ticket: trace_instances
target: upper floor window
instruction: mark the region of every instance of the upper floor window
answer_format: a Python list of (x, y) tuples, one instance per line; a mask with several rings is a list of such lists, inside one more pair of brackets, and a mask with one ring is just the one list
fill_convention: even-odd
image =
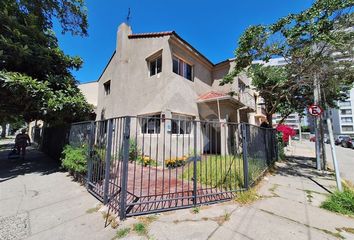
[(176, 57), (173, 57), (173, 72), (184, 77), (185, 78), (191, 81), (193, 81), (192, 78), (192, 67), (191, 65)]
[(351, 102), (349, 101), (343, 101), (339, 102), (339, 105), (344, 107), (349, 106), (351, 106)]
[(155, 75), (161, 72), (162, 70), (162, 56), (158, 56), (160, 57), (154, 58), (154, 59), (149, 61), (150, 75), (151, 76)]
[(342, 117), (341, 120), (342, 123), (353, 123), (353, 118), (351, 117)]
[(354, 126), (342, 126), (342, 131), (346, 132), (350, 132), (354, 130), (353, 127)]
[(239, 90), (242, 92), (244, 92), (246, 88), (246, 84), (240, 80), (239, 79), (238, 84)]
[(342, 115), (351, 115), (352, 114), (352, 110), (350, 109), (342, 109), (341, 112)]
[(141, 133), (146, 134), (159, 134), (160, 132), (161, 118), (160, 114), (155, 114), (153, 115), (149, 115), (140, 117)]
[(103, 84), (104, 86), (104, 91), (105, 95), (109, 95), (110, 94), (111, 86), (111, 81), (110, 80), (108, 81)]

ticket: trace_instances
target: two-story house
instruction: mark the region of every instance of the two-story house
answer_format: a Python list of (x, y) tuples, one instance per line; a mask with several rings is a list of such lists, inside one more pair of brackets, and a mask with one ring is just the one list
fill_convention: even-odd
[[(173, 31), (135, 34), (127, 24), (123, 23), (118, 27), (116, 49), (98, 80), (98, 91), (97, 120), (105, 119), (122, 116), (144, 116), (143, 120), (139, 121), (139, 133), (159, 134), (162, 128), (159, 118), (173, 119), (167, 126), (166, 133), (173, 135), (187, 135), (191, 133), (191, 127), (187, 120), (209, 120), (221, 122), (242, 122), (255, 123), (260, 116), (256, 114), (257, 95), (249, 88), (250, 79), (243, 75), (236, 77), (234, 83), (221, 86), (219, 84), (223, 77), (233, 69), (233, 59), (214, 64), (192, 46)], [(205, 134), (204, 149), (212, 148), (208, 139), (209, 134)], [(215, 152), (223, 153), (222, 141), (219, 140)], [(222, 133), (217, 133), (217, 139), (223, 139)], [(235, 95), (229, 95), (232, 91)]]

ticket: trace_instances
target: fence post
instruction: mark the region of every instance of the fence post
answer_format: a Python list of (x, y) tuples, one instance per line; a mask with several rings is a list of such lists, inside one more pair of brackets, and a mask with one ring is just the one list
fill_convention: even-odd
[(88, 190), (90, 186), (89, 182), (91, 181), (92, 177), (92, 160), (93, 148), (95, 137), (95, 123), (93, 120), (90, 125), (90, 133), (88, 141), (88, 161), (87, 168), (88, 166), (87, 173), (87, 178), (86, 187)]
[(112, 142), (113, 124), (113, 120), (111, 119), (109, 120), (107, 120), (107, 141), (105, 159), (105, 171), (104, 190), (104, 204), (107, 204), (108, 202), (109, 187), (110, 171), (111, 154), (112, 146)]
[(130, 129), (131, 117), (127, 116), (126, 118), (125, 116), (125, 122), (123, 136), (123, 147), (122, 145), (123, 152), (123, 156), (121, 180), (121, 190), (120, 194), (119, 211), (119, 216), (121, 220), (125, 219), (126, 217), (127, 196), (127, 191), (128, 171), (129, 154), (130, 136)]
[(193, 170), (193, 205), (196, 206), (197, 202), (197, 167), (197, 123), (194, 119), (193, 123), (194, 133), (194, 153)]
[(262, 128), (260, 129), (264, 131), (264, 142), (265, 146), (266, 160), (267, 166), (270, 166), (269, 148), (268, 143), (269, 145), (268, 138), (268, 132), (269, 130), (267, 128), (263, 129)]
[(249, 187), (249, 179), (248, 162), (248, 156), (247, 149), (248, 145), (247, 132), (247, 126), (245, 123), (241, 123), (242, 137), (242, 147), (243, 165), (244, 181), (244, 185), (245, 189), (248, 189)]
[(274, 139), (275, 151), (275, 161), (278, 161), (279, 159), (279, 147), (278, 136), (277, 131), (278, 130), (274, 129), (273, 134)]

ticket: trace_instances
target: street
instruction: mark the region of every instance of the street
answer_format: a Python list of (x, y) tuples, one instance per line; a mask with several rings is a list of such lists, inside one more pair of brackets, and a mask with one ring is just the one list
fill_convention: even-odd
[[(335, 147), (339, 167), (341, 176), (344, 179), (354, 182), (354, 149), (344, 148), (340, 146)], [(298, 155), (296, 156), (304, 155), (315, 158), (315, 143), (305, 140), (301, 142), (293, 141), (293, 145), (294, 149), (291, 151), (294, 151), (293, 155)], [(333, 170), (333, 162), (330, 145), (325, 143), (326, 149), (326, 157), (328, 165)]]

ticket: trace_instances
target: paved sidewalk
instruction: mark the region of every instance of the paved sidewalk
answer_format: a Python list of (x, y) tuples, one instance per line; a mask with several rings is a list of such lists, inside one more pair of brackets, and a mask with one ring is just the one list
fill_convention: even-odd
[(87, 213), (87, 209), (92, 209), (96, 205), (98, 201), (88, 193), (84, 187), (77, 183), (72, 181), (70, 177), (64, 172), (58, 171), (58, 164), (47, 157), (42, 153), (36, 150), (30, 150), (25, 160), (16, 159), (8, 160), (7, 155), (8, 151), (4, 149), (4, 144), (0, 150), (0, 240), (15, 239), (45, 239), (58, 239), (62, 240), (67, 239), (110, 239), (114, 236), (115, 232), (111, 227), (104, 228), (104, 220), (101, 213)]
[[(354, 236), (344, 230), (354, 230), (354, 219), (329, 212), (318, 207), (324, 201), (329, 191), (333, 190), (335, 183), (332, 175), (328, 173), (321, 176), (316, 170), (308, 166), (306, 160), (295, 160), (288, 162), (277, 163), (277, 173), (266, 177), (260, 184), (258, 188), (260, 199), (252, 204), (243, 206), (233, 202), (202, 207), (199, 213), (195, 214), (189, 209), (160, 214), (148, 227), (148, 232), (144, 237), (132, 232), (124, 239), (169, 239), (173, 240), (196, 239), (267, 239), (271, 240), (280, 239), (294, 240), (305, 239), (337, 239), (341, 238), (354, 239)], [(119, 229), (130, 227), (140, 221), (146, 221), (144, 217), (128, 219), (120, 225)]]

